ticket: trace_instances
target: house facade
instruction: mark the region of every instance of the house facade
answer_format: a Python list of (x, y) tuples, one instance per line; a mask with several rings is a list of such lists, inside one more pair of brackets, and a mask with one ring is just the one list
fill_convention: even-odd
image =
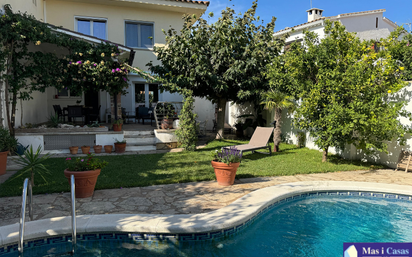
[[(182, 15), (195, 15), (200, 18), (210, 3), (207, 1), (177, 0), (150, 0), (136, 1), (132, 0), (120, 1), (103, 0), (99, 1), (89, 0), (78, 1), (74, 0), (25, 0), (0, 0), (0, 6), (10, 4), (13, 11), (27, 12), (39, 20), (57, 26), (61, 26), (63, 33), (70, 33), (79, 38), (94, 42), (108, 41), (112, 43), (121, 45), (130, 55), (134, 56), (132, 66), (137, 67), (141, 70), (147, 71), (146, 64), (151, 61), (155, 64), (159, 64), (152, 47), (165, 45), (165, 36), (162, 31), (167, 30), (171, 27), (179, 31), (183, 24)], [(58, 90), (51, 85), (45, 93), (33, 92), (33, 100), (23, 101), (16, 114), (16, 127), (29, 123), (39, 123), (47, 121), (47, 117), (54, 113), (53, 105), (65, 106), (78, 104), (90, 106), (95, 105), (101, 105), (100, 118), (103, 122), (106, 118), (106, 113), (110, 112), (111, 102), (109, 94), (103, 91), (84, 94), (80, 96), (73, 95), (67, 90)], [(142, 105), (149, 107), (153, 102), (162, 101), (182, 101), (182, 96), (165, 92), (161, 93), (157, 84), (151, 84), (136, 74), (129, 73), (129, 86), (127, 90), (128, 94), (121, 97), (121, 105), (128, 112), (133, 112), (137, 106)], [(21, 122), (19, 118), (23, 109), (24, 116)]]

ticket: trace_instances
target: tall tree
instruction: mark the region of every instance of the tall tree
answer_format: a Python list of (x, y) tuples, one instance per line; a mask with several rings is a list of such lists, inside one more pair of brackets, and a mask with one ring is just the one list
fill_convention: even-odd
[(361, 41), (353, 34), (346, 31), (344, 26), (338, 22), (325, 21), (325, 38), (320, 41), (315, 33), (305, 32), (304, 45), (294, 44), (289, 52), (290, 56), (285, 64), (288, 71), (301, 86), (298, 90), (301, 101), (294, 123), (300, 129), (308, 131), (315, 140), (315, 144), (323, 150), (323, 156), (322, 161), (327, 161), (327, 155), (329, 147), (337, 147), (342, 149), (347, 144), (352, 144), (358, 148), (368, 152), (376, 150), (386, 151), (387, 145), (385, 141), (390, 140), (399, 140), (402, 144), (407, 128), (397, 119), (401, 116), (410, 118), (410, 113), (405, 110), (405, 103), (395, 99), (392, 94), (405, 86), (399, 75), (403, 69), (387, 50), (398, 39), (391, 37), (382, 41), (381, 51), (377, 52), (372, 48), (373, 42)]
[(265, 109), (274, 110), (274, 121), (276, 121), (276, 127), (274, 130), (273, 141), (274, 139), (274, 152), (279, 152), (279, 145), (281, 141), (282, 116), (282, 111), (287, 110), (290, 112), (295, 109), (295, 105), (293, 97), (287, 95), (283, 93), (271, 90), (262, 94), (263, 99), (264, 100), (260, 103), (265, 105)]
[(154, 48), (157, 58), (161, 61), (161, 65), (149, 64), (151, 71), (159, 75), (162, 80), (161, 88), (168, 91), (182, 93), (188, 89), (192, 91), (194, 96), (205, 97), (218, 105), (217, 129), (217, 138), (223, 136), (224, 130), (225, 106), (228, 101), (243, 103), (258, 98), (262, 90), (267, 89), (267, 79), (260, 75), (268, 62), (278, 54), (284, 43), (284, 39), (274, 39), (273, 34), (275, 23), (275, 17), (265, 26), (255, 24), (261, 19), (255, 16), (258, 1), (254, 1), (251, 8), (242, 15), (235, 16), (233, 9), (229, 8), (222, 11), (222, 15), (217, 22), (210, 24), (205, 20), (201, 18), (195, 22), (192, 17), (185, 17), (183, 27), (179, 33), (172, 28), (165, 32), (167, 46)]

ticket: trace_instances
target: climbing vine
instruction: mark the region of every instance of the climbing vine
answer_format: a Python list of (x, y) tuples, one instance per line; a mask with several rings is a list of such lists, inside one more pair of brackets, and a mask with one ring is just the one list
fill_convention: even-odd
[(4, 12), (0, 17), (0, 79), (5, 83), (6, 117), (11, 134), (14, 135), (16, 107), (17, 99), (29, 100), (33, 91), (45, 92), (46, 88), (52, 87), (71, 90), (74, 94), (91, 90), (103, 90), (108, 92), (113, 96), (120, 93), (125, 94), (125, 89), (128, 85), (127, 75), (130, 70), (144, 77), (148, 77), (145, 73), (128, 65), (119, 59), (123, 51), (116, 45), (107, 43), (93, 44), (88, 42), (57, 31), (56, 27), (41, 22), (26, 13), (14, 13), (9, 5), (4, 5)]

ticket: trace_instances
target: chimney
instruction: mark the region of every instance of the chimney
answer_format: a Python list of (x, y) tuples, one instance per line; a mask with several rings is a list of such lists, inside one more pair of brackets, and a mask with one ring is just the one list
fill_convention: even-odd
[(316, 8), (312, 8), (308, 10), (307, 9), (308, 17), (308, 22), (310, 22), (314, 20), (318, 19), (322, 17), (323, 10), (321, 9)]

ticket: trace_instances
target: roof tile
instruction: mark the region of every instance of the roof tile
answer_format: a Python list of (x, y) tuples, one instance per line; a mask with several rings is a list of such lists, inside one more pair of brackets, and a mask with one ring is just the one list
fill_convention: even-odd
[(202, 4), (209, 6), (210, 2), (208, 1), (204, 1), (188, 0), (168, 0), (170, 1), (185, 2), (189, 3)]

